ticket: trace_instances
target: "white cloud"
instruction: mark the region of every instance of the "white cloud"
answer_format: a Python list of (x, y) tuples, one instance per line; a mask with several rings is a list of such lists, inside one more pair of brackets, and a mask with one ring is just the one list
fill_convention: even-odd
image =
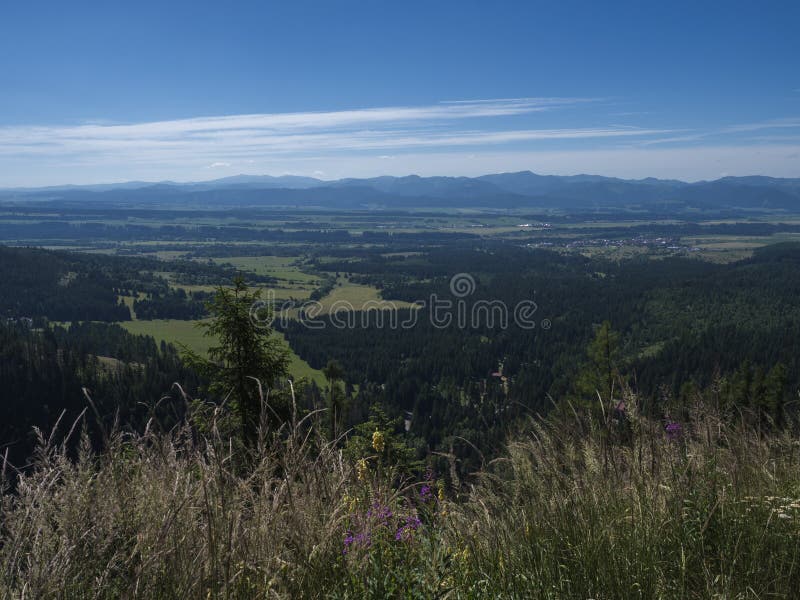
[[(103, 179), (124, 178), (124, 173), (148, 167), (154, 172), (172, 168), (172, 177), (203, 162), (204, 168), (228, 168), (235, 164), (246, 165), (283, 158), (348, 153), (391, 155), (388, 151), (517, 145), (560, 140), (564, 142), (605, 138), (625, 138), (664, 134), (666, 131), (616, 126), (580, 128), (542, 128), (520, 127), (518, 119), (534, 113), (568, 107), (592, 100), (573, 98), (522, 98), (516, 99), (454, 101), (419, 107), (385, 107), (339, 111), (233, 115), (130, 124), (93, 123), (75, 126), (24, 126), (0, 127), (0, 159), (26, 166), (29, 172), (40, 171), (42, 166), (72, 168), (74, 172), (105, 169), (110, 174)], [(6, 170), (0, 165), (0, 185), (9, 185), (10, 176), (19, 176), (19, 168)], [(224, 161), (217, 159), (221, 155), (229, 157)]]
[(721, 133), (734, 133), (758, 131), (768, 129), (793, 128), (800, 127), (800, 119), (796, 118), (784, 118), (782, 119), (775, 119), (754, 123), (735, 125), (721, 129)]
[[(637, 145), (646, 146), (664, 144), (672, 144), (682, 142), (693, 142), (714, 137), (721, 138), (728, 138), (735, 137), (740, 140), (745, 139), (752, 142), (767, 142), (770, 136), (746, 137), (741, 135), (760, 131), (778, 129), (791, 129), (800, 127), (800, 118), (784, 118), (782, 119), (774, 119), (760, 122), (734, 125), (683, 135), (671, 136), (640, 141)], [(780, 136), (771, 136), (775, 140), (780, 141)]]
[(382, 125), (396, 125), (404, 123), (446, 121), (484, 117), (497, 117), (527, 114), (570, 105), (583, 100), (566, 98), (524, 98), (516, 99), (451, 102), (419, 107), (387, 107), (340, 111), (254, 114), (194, 118), (133, 124), (86, 124), (78, 126), (43, 126), (7, 127), (0, 129), (0, 142), (7, 143), (52, 145), (60, 143), (99, 140), (140, 141), (169, 140), (217, 135), (221, 132), (237, 132), (241, 135), (254, 132), (271, 133), (290, 133)]
[[(94, 123), (81, 125), (0, 127), (0, 186), (33, 185), (139, 179), (203, 179), (203, 171), (241, 166), (275, 174), (293, 172), (309, 175), (322, 171), (330, 177), (412, 173), (471, 174), (522, 169), (559, 173), (589, 172), (627, 176), (709, 177), (721, 170), (720, 164), (707, 169), (705, 165), (722, 161), (727, 172), (789, 173), (787, 153), (772, 149), (789, 148), (796, 154), (798, 145), (789, 139), (759, 146), (774, 163), (754, 159), (755, 149), (736, 138), (757, 130), (800, 127), (800, 118), (781, 119), (708, 130), (638, 128), (621, 125), (574, 126), (574, 117), (568, 127), (534, 127), (540, 113), (573, 107), (596, 100), (575, 98), (524, 98), (487, 100), (451, 101), (420, 107), (384, 107), (339, 111), (254, 114), (195, 118), (133, 124)], [(709, 143), (709, 137), (729, 139), (728, 143)], [(679, 163), (686, 172), (674, 172)], [(661, 143), (669, 148), (654, 148)]]

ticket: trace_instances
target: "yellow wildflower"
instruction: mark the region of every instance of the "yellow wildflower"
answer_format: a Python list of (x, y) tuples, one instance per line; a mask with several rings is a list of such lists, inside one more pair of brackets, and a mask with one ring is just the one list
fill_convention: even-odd
[(362, 458), (362, 459), (358, 460), (356, 464), (356, 468), (357, 476), (360, 481), (365, 481), (369, 470), (368, 465), (366, 460)]
[(382, 453), (385, 447), (385, 441), (384, 434), (376, 429), (372, 436), (372, 446), (375, 451), (379, 453)]

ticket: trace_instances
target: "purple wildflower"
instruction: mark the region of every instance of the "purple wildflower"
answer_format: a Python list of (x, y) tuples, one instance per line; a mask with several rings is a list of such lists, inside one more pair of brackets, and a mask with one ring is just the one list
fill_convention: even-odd
[(359, 533), (354, 536), (352, 532), (348, 532), (344, 540), (343, 554), (347, 555), (353, 545), (368, 548), (371, 546), (371, 535), (367, 532)]
[(683, 429), (680, 423), (673, 421), (668, 421), (665, 427), (667, 438), (671, 441), (677, 440), (681, 437)]
[(395, 537), (396, 541), (407, 541), (411, 540), (413, 536), (413, 532), (417, 530), (421, 526), (421, 522), (419, 518), (415, 516), (410, 516), (405, 518), (405, 523), (397, 531)]
[(432, 500), (434, 496), (433, 495), (432, 488), (429, 484), (424, 484), (420, 489), (419, 493), (421, 501), (426, 503)]
[(367, 512), (367, 518), (374, 518), (380, 525), (387, 525), (389, 520), (394, 515), (390, 507), (383, 505), (376, 501)]
[(344, 540), (344, 547), (342, 553), (346, 555), (351, 546), (355, 540), (355, 539), (351, 532), (348, 532)]

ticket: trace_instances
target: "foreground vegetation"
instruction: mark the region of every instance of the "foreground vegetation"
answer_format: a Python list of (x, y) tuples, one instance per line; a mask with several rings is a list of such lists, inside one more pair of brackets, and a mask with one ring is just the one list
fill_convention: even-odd
[(625, 415), (612, 411), (596, 420), (574, 414), (570, 422), (530, 419), (510, 441), (505, 454), (462, 482), (455, 474), (402, 464), (398, 439), (391, 429), (360, 430), (342, 450), (324, 438), (321, 412), (296, 417), (280, 427), (262, 421), (257, 443), (248, 451), (231, 444), (217, 418), (197, 424), (192, 412), (181, 426), (162, 433), (153, 422), (140, 434), (109, 433), (102, 453), (93, 453), (86, 438), (72, 457), (64, 439), (80, 435), (81, 423), (60, 425), (63, 435), (41, 436), (34, 468), (3, 494), (0, 521), (0, 596), (14, 598), (143, 598), (362, 597), (675, 598), (790, 598), (800, 586), (800, 445), (788, 432), (769, 433), (724, 421), (699, 397), (685, 423), (656, 421), (638, 415), (635, 398), (628, 396)]

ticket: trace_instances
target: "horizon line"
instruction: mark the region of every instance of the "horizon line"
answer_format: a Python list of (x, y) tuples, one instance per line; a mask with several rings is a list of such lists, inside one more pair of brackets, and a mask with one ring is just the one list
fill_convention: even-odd
[[(268, 173), (247, 173), (243, 172), (210, 179), (192, 179), (132, 180), (102, 181), (90, 183), (74, 183), (68, 182), (57, 184), (38, 186), (20, 186), (0, 187), (0, 191), (31, 191), (67, 188), (109, 187), (139, 184), (143, 187), (162, 185), (180, 186), (209, 184), (242, 177), (265, 178), (275, 179), (292, 178), (314, 180), (322, 184), (336, 183), (349, 180), (358, 181), (385, 178), (402, 179), (412, 177), (423, 179), (439, 178), (458, 179), (476, 179), (496, 175), (530, 174), (541, 177), (557, 177), (561, 178), (582, 177), (596, 177), (606, 179), (613, 179), (628, 182), (641, 182), (649, 180), (662, 181), (672, 181), (686, 184), (709, 183), (729, 179), (743, 179), (757, 177), (769, 179), (786, 180), (800, 179), (800, 175), (796, 177), (778, 177), (756, 173), (741, 175), (725, 175), (712, 179), (692, 179), (666, 178), (651, 176), (636, 178), (630, 178), (586, 172), (577, 172), (569, 174), (560, 174), (540, 172), (525, 170), (485, 172), (480, 175), (423, 175), (413, 172), (401, 175), (384, 174), (366, 177), (340, 177), (329, 179), (318, 176), (299, 174), (295, 172), (286, 172), (276, 175)], [(279, 187), (273, 189), (285, 189)]]

